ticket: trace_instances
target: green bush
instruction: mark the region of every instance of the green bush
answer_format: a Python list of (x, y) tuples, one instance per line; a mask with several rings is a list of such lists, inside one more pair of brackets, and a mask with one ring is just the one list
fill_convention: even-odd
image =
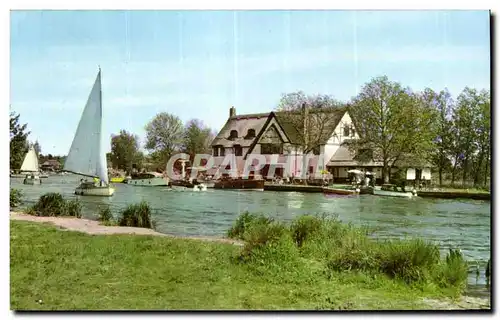
[(118, 221), (118, 225), (121, 226), (148, 228), (154, 229), (155, 225), (154, 221), (152, 221), (151, 216), (152, 209), (147, 202), (143, 201), (137, 204), (133, 204), (129, 205), (126, 209), (122, 211), (120, 217)]
[(441, 261), (437, 267), (434, 273), (434, 282), (438, 284), (441, 287), (450, 287), (448, 286), (458, 287), (462, 289), (464, 288), (467, 281), (468, 275), (468, 265), (463, 256), (460, 250), (449, 249), (449, 252), (446, 257), (446, 261)]
[(445, 260), (440, 259), (440, 254), (437, 245), (419, 239), (409, 240), (378, 241), (369, 237), (369, 229), (342, 223), (335, 219), (307, 215), (296, 218), (289, 226), (279, 223), (263, 216), (255, 215), (245, 212), (238, 219), (228, 232), (229, 236), (244, 240), (245, 244), (238, 257), (238, 261), (246, 263), (248, 267), (262, 275), (270, 274), (281, 279), (283, 276), (309, 277), (319, 271), (328, 279), (332, 273), (358, 272), (375, 277), (380, 276), (395, 279), (404, 283), (419, 285), (425, 284), (439, 288), (451, 288), (461, 292), (467, 282), (468, 270), (462, 255), (457, 251), (450, 251)]
[(315, 216), (307, 215), (303, 215), (297, 219), (292, 223), (290, 228), (292, 233), (293, 238), (298, 247), (301, 247), (304, 242), (309, 238), (316, 233), (321, 229), (323, 224), (323, 220)]
[(258, 215), (252, 214), (248, 212), (245, 212), (239, 216), (232, 227), (228, 230), (227, 235), (230, 238), (243, 240), (244, 235), (246, 230), (248, 229), (250, 225), (266, 225), (272, 223), (273, 219), (262, 215)]
[(11, 188), (10, 191), (10, 208), (15, 208), (19, 206), (22, 202), (23, 194), (21, 190)]
[(98, 221), (104, 222), (108, 222), (112, 220), (113, 218), (113, 216), (111, 210), (109, 206), (105, 206), (100, 208), (98, 214)]
[(82, 205), (78, 200), (74, 199), (75, 200), (66, 200), (65, 205), (65, 209), (66, 215), (71, 216), (78, 217), (76, 218), (81, 218), (82, 214), (81, 213), (82, 209)]
[(82, 207), (80, 202), (77, 200), (65, 200), (60, 193), (48, 193), (41, 196), (37, 202), (32, 206), (27, 209), (26, 213), (38, 216), (51, 216), (55, 217), (60, 216), (73, 216), (81, 219), (81, 211)]

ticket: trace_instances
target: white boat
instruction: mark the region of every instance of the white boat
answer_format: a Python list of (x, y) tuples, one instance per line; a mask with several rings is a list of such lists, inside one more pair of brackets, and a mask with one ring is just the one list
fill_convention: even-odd
[(416, 196), (416, 192), (402, 192), (396, 191), (378, 190), (374, 189), (373, 191), (373, 195), (379, 196), (396, 197), (411, 198), (415, 196)]
[(130, 185), (139, 186), (168, 186), (169, 184), (169, 179), (165, 177), (161, 174), (156, 172), (145, 172), (147, 173), (142, 173), (135, 175), (131, 178), (127, 178), (126, 183)]
[[(112, 196), (115, 190), (109, 183), (106, 154), (102, 146), (102, 100), (101, 77), (100, 67), (97, 76), (84, 109), (79, 123), (70, 149), (64, 165), (63, 171), (69, 172), (86, 177), (92, 178), (92, 181), (81, 180), (81, 184), (75, 189), (75, 194), (85, 196)], [(98, 178), (97, 183), (94, 178)]]
[(38, 157), (33, 147), (31, 147), (25, 156), (25, 157), (21, 166), (20, 171), (26, 173), (25, 177), (22, 184), (32, 185), (41, 184), (40, 174), (39, 169)]
[(207, 191), (207, 186), (205, 184), (201, 183), (197, 185), (194, 185), (193, 187), (193, 191)]

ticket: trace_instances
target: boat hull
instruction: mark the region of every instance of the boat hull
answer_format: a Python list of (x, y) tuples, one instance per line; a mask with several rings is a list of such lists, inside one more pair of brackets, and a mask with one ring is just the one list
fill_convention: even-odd
[(410, 198), (417, 196), (411, 192), (400, 192), (381, 190), (373, 190), (373, 195), (380, 196), (392, 197), (409, 198)]
[(323, 193), (328, 194), (347, 195), (354, 195), (359, 194), (359, 192), (355, 190), (343, 189), (331, 188), (327, 187), (323, 187)]
[(26, 178), (23, 180), (23, 184), (28, 185), (39, 185), (41, 184), (41, 180), (39, 179)]
[(264, 191), (264, 180), (223, 180), (225, 181), (221, 181), (215, 182), (214, 187), (216, 189), (238, 190), (259, 191)]
[(185, 181), (173, 181), (170, 185), (172, 189), (173, 190), (184, 191), (188, 190), (197, 191), (206, 191), (207, 189), (207, 185), (203, 183), (196, 183), (196, 184)]
[(126, 185), (127, 184), (135, 186), (148, 186), (152, 187), (157, 186), (167, 186), (169, 185), (169, 181), (165, 178), (155, 177), (156, 178), (138, 179), (131, 179), (126, 181)]
[(113, 196), (115, 190), (113, 187), (109, 186), (102, 186), (104, 187), (96, 186), (91, 187), (85, 186), (80, 186), (75, 189), (75, 193), (76, 195), (87, 196), (97, 196), (108, 197)]
[(111, 179), (110, 177), (110, 182), (113, 183), (123, 183), (125, 179), (124, 177), (112, 177)]

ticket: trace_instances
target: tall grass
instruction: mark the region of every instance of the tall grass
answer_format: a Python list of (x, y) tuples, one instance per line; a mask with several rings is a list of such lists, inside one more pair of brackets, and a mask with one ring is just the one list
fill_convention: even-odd
[(33, 215), (40, 216), (50, 216), (54, 217), (61, 216), (73, 216), (81, 219), (81, 212), (82, 208), (81, 203), (77, 200), (68, 200), (64, 199), (60, 193), (48, 193), (41, 196), (37, 202), (26, 210), (26, 213)]
[[(310, 215), (305, 215), (297, 218), (288, 225), (281, 224), (263, 216), (244, 213), (236, 221), (227, 236), (244, 240), (245, 244), (237, 260), (254, 266), (258, 265), (261, 273), (265, 274), (267, 270), (275, 276), (276, 271), (274, 266), (279, 265), (285, 274), (290, 271), (302, 273), (308, 269), (307, 277), (312, 275), (311, 265), (327, 275), (332, 273), (357, 272), (385, 277), (408, 284), (432, 284), (438, 288), (452, 289), (457, 293), (461, 293), (466, 285), (468, 273), (467, 264), (459, 250), (451, 250), (445, 259), (441, 259), (438, 247), (434, 244), (420, 239), (378, 241), (368, 237), (367, 229), (356, 227), (350, 224), (344, 224), (335, 219)], [(303, 268), (305, 263), (310, 268)]]
[(152, 210), (150, 206), (147, 202), (143, 201), (142, 202), (135, 204), (130, 205), (120, 213), (120, 217), (118, 220), (118, 225), (121, 226), (148, 228), (154, 229), (155, 223), (151, 217)]
[(10, 190), (10, 209), (18, 207), (22, 202), (23, 194), (21, 190), (12, 188)]

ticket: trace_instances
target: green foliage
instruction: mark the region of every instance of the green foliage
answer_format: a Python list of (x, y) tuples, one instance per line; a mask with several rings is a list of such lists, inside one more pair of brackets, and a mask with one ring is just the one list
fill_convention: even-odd
[(438, 284), (441, 287), (455, 286), (463, 289), (467, 281), (468, 271), (468, 267), (467, 263), (464, 258), (462, 253), (458, 250), (449, 249), (449, 252), (446, 257), (445, 261), (440, 263), (436, 269), (434, 273), (434, 282)]
[(68, 200), (64, 199), (60, 193), (48, 193), (41, 196), (37, 202), (32, 206), (28, 208), (27, 213), (32, 215), (41, 216), (48, 216), (52, 217), (63, 216), (73, 216), (81, 219), (81, 213), (82, 207), (80, 202), (76, 199), (72, 200)]
[(206, 153), (210, 153), (211, 149), (210, 145), (214, 137), (212, 130), (208, 127), (204, 125), (202, 121), (197, 119), (192, 119), (185, 125), (182, 151), (193, 156), (197, 154)]
[(267, 225), (273, 222), (273, 218), (266, 217), (263, 215), (258, 215), (252, 214), (247, 211), (239, 216), (231, 228), (228, 230), (227, 235), (230, 238), (244, 240), (244, 235), (247, 229), (252, 225)]
[(174, 151), (178, 151), (183, 141), (183, 124), (179, 117), (165, 112), (163, 112), (156, 115), (145, 127), (146, 133), (146, 149), (152, 152), (156, 152), (162, 156), (161, 160), (164, 166)]
[(139, 137), (136, 135), (130, 133), (125, 130), (121, 130), (118, 135), (113, 135), (111, 139), (111, 152), (109, 156), (109, 159), (114, 168), (120, 169), (130, 173), (134, 164), (140, 165), (138, 164), (142, 159), (142, 155), (139, 150), (140, 147), (139, 142)]
[[(375, 276), (379, 275), (408, 284), (433, 284), (440, 288), (451, 289), (460, 293), (467, 281), (467, 266), (458, 250), (452, 251), (445, 260), (441, 260), (438, 247), (434, 244), (418, 239), (383, 241), (374, 240), (368, 237), (369, 229), (342, 223), (336, 219), (306, 215), (297, 218), (288, 226), (259, 215), (255, 215), (245, 212), (236, 221), (227, 234), (231, 237), (244, 240), (245, 244), (238, 257), (238, 262), (247, 264), (249, 268), (260, 275), (276, 277), (282, 279), (283, 275), (300, 274), (301, 280), (316, 281), (320, 273), (330, 278), (333, 273), (360, 272)], [(277, 270), (281, 269), (282, 274)]]
[(20, 114), (12, 112), (10, 114), (10, 168), (15, 169), (19, 169), (21, 166), (25, 155), (28, 151), (28, 147), (29, 147), (27, 138), (30, 133), (27, 129), (27, 124), (20, 124), (19, 122)]
[(98, 221), (105, 222), (107, 222), (113, 219), (113, 215), (109, 206), (104, 206), (99, 209), (98, 216)]
[(364, 85), (360, 93), (355, 97), (349, 110), (351, 117), (355, 120), (356, 128), (360, 138), (346, 142), (347, 146), (357, 154), (364, 150), (373, 150), (375, 160), (383, 161), (384, 166), (382, 174), (385, 183), (389, 182), (389, 168), (405, 158), (422, 154), (427, 155), (432, 147), (432, 141), (434, 137), (433, 122), (435, 118), (435, 111), (421, 99), (420, 95), (413, 92), (408, 88), (404, 88), (400, 83), (390, 81), (387, 76), (374, 78), (368, 83)]
[[(441, 299), (450, 296), (450, 291), (435, 286), (419, 287), (392, 280), (383, 275), (354, 272), (329, 272), (328, 277), (321, 271), (330, 271), (315, 261), (302, 259), (292, 239), (274, 242), (274, 246), (256, 249), (254, 257), (260, 255), (262, 263), (256, 259), (237, 263), (234, 258), (242, 248), (229, 244), (170, 237), (158, 237), (134, 235), (91, 235), (80, 232), (65, 231), (50, 225), (14, 220), (10, 221), (10, 292), (11, 310), (165, 310), (312, 310), (316, 309), (383, 310), (413, 310), (447, 308), (449, 304), (443, 304)], [(280, 252), (287, 252), (284, 262), (272, 258)]]
[(151, 217), (152, 210), (150, 206), (147, 202), (143, 201), (136, 204), (132, 204), (122, 211), (118, 220), (118, 225), (121, 226), (137, 227), (144, 228), (154, 228), (154, 223)]
[(298, 247), (301, 247), (302, 245), (307, 239), (320, 230), (323, 222), (324, 221), (315, 216), (307, 215), (303, 215), (294, 221), (291, 225), (291, 230), (293, 238)]
[(12, 188), (10, 190), (10, 209), (18, 207), (22, 202), (23, 194), (21, 190)]

